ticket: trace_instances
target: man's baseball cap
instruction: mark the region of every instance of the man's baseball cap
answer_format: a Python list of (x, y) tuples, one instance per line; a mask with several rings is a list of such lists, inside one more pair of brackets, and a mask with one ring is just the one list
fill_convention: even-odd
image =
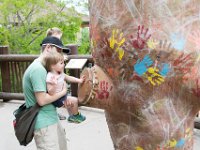
[(65, 53), (69, 53), (70, 51), (70, 49), (64, 46), (61, 40), (55, 37), (51, 36), (47, 36), (47, 37), (43, 39), (42, 44), (41, 42), (40, 46), (44, 46), (48, 44), (51, 45), (52, 45), (63, 50)]

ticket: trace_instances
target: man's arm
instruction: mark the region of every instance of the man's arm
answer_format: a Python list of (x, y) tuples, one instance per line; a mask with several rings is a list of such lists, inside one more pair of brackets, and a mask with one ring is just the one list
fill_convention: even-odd
[(47, 81), (47, 90), (50, 95), (54, 95), (56, 92), (56, 88), (55, 84), (49, 83)]
[(63, 90), (60, 92), (56, 93), (53, 95), (51, 95), (45, 92), (35, 92), (35, 96), (37, 101), (40, 106), (41, 106), (51, 103), (55, 101), (66, 94), (67, 92), (66, 84), (65, 83)]

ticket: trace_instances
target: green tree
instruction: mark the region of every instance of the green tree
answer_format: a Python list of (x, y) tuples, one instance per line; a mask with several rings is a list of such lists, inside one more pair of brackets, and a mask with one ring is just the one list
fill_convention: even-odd
[(63, 39), (62, 39), (65, 44), (70, 43), (75, 43), (77, 39), (76, 40), (76, 36), (77, 32), (79, 32), (81, 24), (81, 15), (73, 8), (66, 8), (65, 3), (59, 1), (53, 0), (0, 0), (0, 11), (1, 9), (0, 16), (0, 45), (9, 45), (12, 54), (14, 53), (38, 54), (40, 49), (40, 44), (41, 40), (45, 37), (46, 31), (47, 29), (55, 26), (60, 28), (63, 32)]
[(79, 53), (84, 54), (89, 54), (90, 53), (90, 49), (89, 34), (89, 28), (86, 27), (82, 29), (81, 32), (81, 38), (79, 44), (80, 42), (80, 45), (78, 49), (79, 51)]

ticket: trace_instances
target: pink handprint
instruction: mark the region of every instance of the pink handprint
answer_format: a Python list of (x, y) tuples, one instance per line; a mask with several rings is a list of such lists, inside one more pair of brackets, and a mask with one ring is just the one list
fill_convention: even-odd
[(138, 26), (137, 37), (138, 38), (134, 39), (133, 38), (131, 35), (132, 41), (132, 46), (137, 49), (143, 49), (145, 46), (147, 41), (151, 36), (152, 35), (147, 33), (148, 31), (148, 27), (145, 31), (144, 26), (140, 27), (142, 26)]
[(195, 44), (195, 48), (198, 49), (199, 49), (200, 45), (200, 30), (196, 30), (198, 31), (194, 31), (188, 36), (188, 40), (192, 43)]

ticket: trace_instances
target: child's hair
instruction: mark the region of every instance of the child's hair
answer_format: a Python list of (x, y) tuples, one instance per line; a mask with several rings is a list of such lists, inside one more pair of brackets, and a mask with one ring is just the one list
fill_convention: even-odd
[(60, 53), (56, 53), (58, 52), (54, 53), (49, 53), (46, 57), (45, 55), (44, 61), (44, 65), (46, 69), (48, 72), (51, 71), (51, 66), (56, 64), (60, 61), (64, 61), (64, 56)]
[(62, 34), (62, 32), (59, 28), (55, 27), (51, 28), (49, 28), (46, 32), (46, 36), (52, 36), (54, 34)]

